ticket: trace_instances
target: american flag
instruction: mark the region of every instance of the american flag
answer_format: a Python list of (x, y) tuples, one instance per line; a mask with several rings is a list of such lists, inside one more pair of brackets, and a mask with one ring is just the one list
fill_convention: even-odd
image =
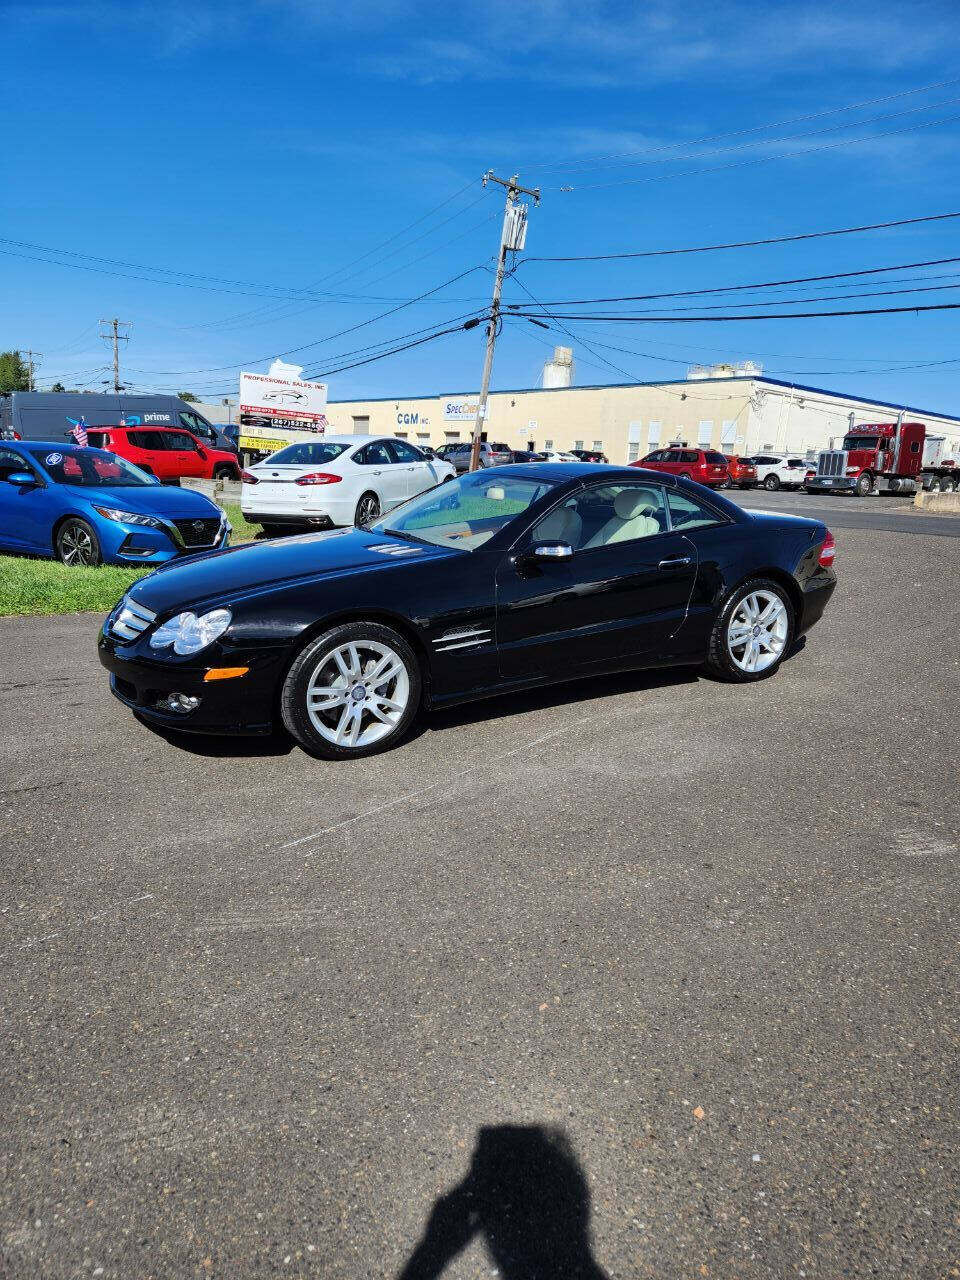
[(88, 447), (88, 435), (83, 416), (79, 420), (72, 429), (71, 433), (79, 447)]

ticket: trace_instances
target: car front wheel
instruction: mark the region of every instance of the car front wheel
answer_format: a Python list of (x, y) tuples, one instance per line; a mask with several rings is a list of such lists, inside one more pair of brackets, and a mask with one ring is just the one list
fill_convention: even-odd
[(102, 563), (102, 553), (97, 535), (93, 527), (85, 520), (78, 518), (70, 518), (61, 525), (57, 533), (55, 547), (58, 559), (64, 564), (70, 566), (96, 566)]
[(707, 667), (712, 674), (721, 679), (733, 682), (751, 682), (771, 676), (789, 651), (793, 639), (795, 622), (793, 605), (785, 589), (771, 579), (757, 578), (746, 583), (731, 595), (716, 620), (711, 636)]
[(281, 716), (288, 731), (308, 751), (326, 759), (345, 759), (378, 753), (397, 743), (409, 728), (421, 701), (422, 678), (418, 659), (405, 639), (392, 629), (372, 621), (338, 625), (310, 642), (294, 661), (284, 683), (281, 698)]
[(763, 480), (763, 486), (769, 491), (773, 491), (777, 490), (782, 486), (779, 477), (775, 474), (770, 474)]

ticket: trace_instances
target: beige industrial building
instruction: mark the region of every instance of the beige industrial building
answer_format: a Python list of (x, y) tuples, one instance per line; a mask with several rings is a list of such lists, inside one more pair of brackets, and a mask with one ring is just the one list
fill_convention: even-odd
[[(785, 452), (812, 457), (834, 437), (841, 437), (851, 422), (895, 422), (901, 411), (905, 419), (923, 421), (932, 433), (945, 435), (951, 456), (960, 455), (960, 418), (911, 407), (766, 378), (756, 363), (691, 368), (685, 380), (623, 385), (563, 386), (572, 376), (572, 352), (560, 347), (544, 369), (544, 387), (493, 392), (489, 395), (486, 437), (516, 449), (601, 449), (613, 463), (624, 463), (644, 456), (651, 450), (678, 440), (728, 453)], [(477, 393), (445, 393), (437, 395), (329, 402), (327, 433), (383, 433), (434, 446), (470, 439), (477, 408)]]

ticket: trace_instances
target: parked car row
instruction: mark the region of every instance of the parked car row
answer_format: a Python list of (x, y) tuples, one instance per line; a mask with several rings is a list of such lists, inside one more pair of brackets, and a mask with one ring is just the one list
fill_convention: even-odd
[(811, 464), (798, 456), (763, 454), (753, 456), (725, 455), (717, 451), (676, 446), (655, 451), (629, 465), (686, 477), (714, 489), (737, 487), (748, 489), (758, 485), (771, 491), (782, 487), (801, 488)]

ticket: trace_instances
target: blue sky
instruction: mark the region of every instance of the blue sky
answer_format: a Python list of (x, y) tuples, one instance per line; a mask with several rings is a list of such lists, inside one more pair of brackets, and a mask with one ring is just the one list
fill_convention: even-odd
[[(728, 0), (701, 6), (500, 0), (478, 5), (359, 0), (351, 5), (294, 0), (94, 3), (0, 3), (4, 45), (5, 164), (0, 212), (0, 349), (28, 346), (45, 353), (39, 377), (100, 385), (109, 352), (95, 333), (98, 318), (116, 315), (134, 324), (122, 359), (131, 385), (235, 394), (236, 365), (262, 370), (272, 355), (309, 344), (299, 357), (309, 375), (336, 367), (340, 354), (444, 323), (480, 307), (489, 296), (503, 194), (476, 181), (488, 167), (545, 190), (530, 218), (527, 255), (548, 256), (668, 248), (788, 234), (960, 210), (956, 156), (960, 130), (960, 17), (955, 3), (749, 4)], [(533, 386), (553, 342), (575, 346), (579, 383), (682, 377), (688, 363), (756, 357), (774, 375), (960, 414), (960, 312), (723, 324), (570, 326), (577, 336), (508, 321), (497, 349), (494, 387)], [(542, 300), (700, 289), (960, 256), (960, 219), (873, 234), (692, 256), (594, 264), (523, 264), (516, 278)], [(468, 390), (479, 382), (483, 331), (476, 329), (330, 378), (331, 398)], [(934, 274), (939, 290), (849, 302), (860, 307), (960, 300), (960, 264), (889, 272), (843, 292), (907, 288)], [(402, 303), (473, 267), (474, 271), (422, 303)], [(773, 295), (815, 298), (825, 285)], [(512, 280), (505, 298), (526, 300)]]

